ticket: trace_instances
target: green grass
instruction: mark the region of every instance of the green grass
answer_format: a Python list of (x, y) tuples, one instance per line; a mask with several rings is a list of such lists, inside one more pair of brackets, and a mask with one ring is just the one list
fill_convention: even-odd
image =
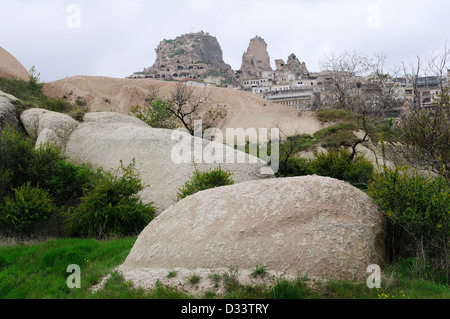
[(341, 122), (342, 123), (335, 124), (319, 131), (314, 134), (314, 137), (318, 142), (321, 146), (326, 148), (331, 147), (350, 146), (359, 139), (352, 133), (360, 129), (353, 123)]
[(189, 284), (193, 285), (197, 285), (201, 280), (201, 277), (197, 275), (192, 275), (188, 280)]
[(348, 121), (352, 121), (350, 122), (357, 120), (357, 115), (351, 112), (346, 111), (336, 109), (338, 110), (324, 110), (316, 111), (316, 117), (321, 121), (325, 123), (329, 122)]
[[(89, 295), (88, 288), (97, 283), (115, 267), (124, 261), (134, 244), (135, 238), (128, 238), (103, 241), (68, 239), (48, 241), (42, 244), (30, 245), (20, 245), (0, 248), (0, 254), (2, 258), (0, 262), (0, 298), (15, 299), (53, 299), (82, 298)], [(81, 267), (81, 289), (69, 289), (66, 283), (67, 277), (71, 274), (66, 272), (67, 266), (75, 263)]]
[(255, 278), (259, 277), (263, 277), (267, 274), (267, 270), (265, 266), (262, 266), (258, 265), (253, 271), (251, 274), (252, 277)]
[[(127, 282), (114, 268), (121, 264), (129, 253), (136, 238), (125, 238), (102, 241), (71, 239), (52, 240), (42, 243), (30, 245), (18, 244), (13, 246), (0, 248), (0, 299), (197, 299), (187, 293), (159, 284), (152, 290), (145, 290), (134, 286), (131, 282)], [(369, 289), (365, 283), (355, 283), (333, 280), (325, 282), (311, 280), (306, 276), (299, 276), (294, 280), (281, 280), (274, 287), (269, 287), (264, 284), (244, 285), (237, 280), (238, 268), (231, 267), (228, 273), (211, 275), (211, 280), (218, 283), (222, 282), (226, 290), (225, 296), (217, 296), (215, 292), (206, 292), (202, 299), (222, 298), (227, 299), (409, 299), (450, 299), (450, 287), (447, 283), (422, 278), (416, 271), (394, 265), (383, 271), (382, 289)], [(66, 271), (69, 264), (78, 264), (81, 269), (81, 289), (69, 289), (65, 283), (69, 275)], [(103, 289), (93, 293), (89, 289), (109, 273), (111, 275)], [(189, 279), (194, 284), (198, 283), (198, 276), (193, 276)], [(265, 272), (259, 269), (258, 273)]]
[[(315, 112), (317, 118), (324, 123), (333, 123), (332, 125), (316, 132), (314, 136), (323, 147), (328, 147), (351, 146), (357, 139), (352, 132), (365, 129), (358, 119), (358, 114), (342, 110), (324, 110)], [(381, 137), (388, 142), (396, 142), (402, 140), (402, 133), (400, 129), (393, 125), (392, 119), (375, 120), (368, 117), (367, 122), (367, 126), (369, 137), (376, 143)]]

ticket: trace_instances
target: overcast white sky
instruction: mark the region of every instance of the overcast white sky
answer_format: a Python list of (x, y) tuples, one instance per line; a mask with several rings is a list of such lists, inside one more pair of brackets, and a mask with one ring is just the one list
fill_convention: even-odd
[(388, 57), (387, 64), (391, 66), (414, 62), (416, 56), (427, 57), (436, 49), (443, 49), (449, 37), (450, 23), (450, 0), (344, 0), (340, 1), (322, 0), (170, 0), (163, 1), (143, 0), (0, 0), (0, 45), (16, 57), (28, 69), (33, 65), (41, 75), (41, 81), (48, 82), (74, 75), (97, 75), (117, 77), (125, 77), (152, 65), (156, 58), (155, 49), (162, 39), (172, 39), (185, 33), (204, 31), (217, 38), (224, 52), (224, 60), (235, 70), (240, 68), (242, 56), (251, 38), (258, 35), (266, 40), (273, 68), (275, 59), (286, 59), (293, 52), (301, 61), (305, 61), (310, 71), (320, 71), (320, 61), (332, 52), (338, 54), (346, 50), (370, 54), (383, 51)]

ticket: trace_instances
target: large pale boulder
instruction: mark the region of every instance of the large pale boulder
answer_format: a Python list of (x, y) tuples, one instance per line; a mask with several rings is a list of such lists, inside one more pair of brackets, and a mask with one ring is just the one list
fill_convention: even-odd
[(18, 128), (20, 124), (19, 122), (18, 115), (16, 108), (11, 102), (15, 99), (11, 96), (3, 93), (4, 92), (0, 91), (0, 133), (6, 126), (10, 125), (9, 126)]
[[(39, 143), (36, 146), (50, 142), (57, 145), (61, 145), (62, 150), (64, 150), (65, 145), (71, 133), (76, 129), (79, 124), (76, 120), (65, 114), (37, 108), (25, 110), (21, 115), (20, 119), (28, 134), (32, 137), (38, 138)], [(42, 132), (44, 136), (40, 136)]]
[[(274, 178), (273, 170), (266, 174), (270, 169), (265, 162), (224, 145), (193, 137), (186, 133), (162, 129), (155, 129), (136, 119), (118, 114), (111, 114), (93, 113), (85, 115), (85, 120), (71, 134), (65, 145), (65, 153), (71, 161), (80, 164), (89, 164), (94, 168), (102, 167), (108, 170), (116, 170), (120, 165), (121, 160), (126, 166), (134, 159), (139, 170), (143, 183), (147, 186), (140, 195), (144, 202), (154, 202), (158, 212), (161, 212), (175, 203), (178, 191), (191, 176), (195, 170), (206, 171), (220, 166), (226, 170), (230, 170), (236, 183), (260, 179)], [(223, 150), (222, 160), (215, 163), (208, 163), (204, 161), (196, 162), (194, 157), (195, 147), (205, 150), (212, 145)], [(190, 153), (186, 161), (179, 162), (180, 141), (187, 142)], [(246, 159), (241, 163), (235, 162), (227, 163), (226, 154), (231, 154), (234, 158), (238, 153)]]
[(209, 274), (227, 270), (231, 265), (248, 274), (259, 265), (266, 266), (268, 270), (286, 277), (294, 277), (300, 272), (312, 278), (359, 281), (367, 279), (367, 267), (372, 264), (382, 265), (384, 258), (384, 219), (374, 203), (365, 193), (342, 181), (324, 177), (308, 176), (292, 178), (255, 181), (200, 192), (177, 203), (158, 216), (140, 235), (126, 260), (119, 268), (125, 278), (145, 287), (151, 287), (156, 280), (167, 281), (164, 277), (172, 268), (186, 274)]
[(135, 124), (135, 125), (148, 127), (148, 124), (137, 118), (113, 112), (97, 112), (93, 113), (89, 113), (85, 114), (84, 119), (85, 123), (93, 122), (100, 123), (124, 123)]

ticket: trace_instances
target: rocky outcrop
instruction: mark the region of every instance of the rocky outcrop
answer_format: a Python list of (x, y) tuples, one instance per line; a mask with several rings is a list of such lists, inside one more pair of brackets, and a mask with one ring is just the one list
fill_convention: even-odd
[(67, 115), (60, 113), (36, 108), (30, 109), (23, 112), (20, 117), (21, 121), (29, 136), (37, 138), (37, 142), (36, 147), (40, 147), (42, 143), (44, 145), (48, 142), (64, 150), (69, 137), (79, 124), (76, 120)]
[[(102, 167), (107, 170), (116, 170), (121, 164), (121, 160), (127, 166), (134, 158), (143, 183), (146, 187), (140, 195), (144, 203), (154, 202), (158, 213), (174, 204), (178, 191), (191, 176), (195, 170), (208, 171), (219, 166), (233, 173), (233, 178), (236, 183), (275, 177), (266, 163), (254, 157), (235, 150), (225, 145), (194, 137), (184, 132), (152, 128), (145, 123), (135, 118), (115, 113), (87, 113), (82, 124), (66, 115), (39, 109), (31, 109), (22, 113), (21, 120), (29, 135), (37, 138), (37, 146), (44, 145), (48, 143), (61, 147), (68, 159), (77, 164), (90, 164), (94, 169)], [(221, 156), (209, 156), (219, 150), (223, 152)], [(238, 154), (245, 159), (241, 162), (237, 162)], [(202, 158), (196, 157), (198, 149)]]
[(8, 126), (12, 128), (18, 128), (20, 125), (16, 108), (11, 102), (17, 99), (12, 96), (4, 93), (0, 90), (0, 133), (6, 127)]
[(285, 61), (281, 59), (275, 61), (276, 63), (276, 71), (278, 72), (291, 73), (297, 76), (304, 76), (308, 74), (309, 72), (306, 66), (306, 62), (300, 62), (298, 58), (294, 55), (296, 54), (291, 54), (288, 58), (288, 60), (286, 64)]
[(203, 32), (182, 35), (172, 40), (163, 40), (156, 49), (157, 58), (153, 66), (145, 69), (142, 73), (145, 77), (157, 79), (171, 79), (194, 78), (205, 77), (209, 75), (219, 75), (234, 76), (231, 66), (225, 63), (223, 59), (223, 52), (216, 38)]
[(299, 273), (308, 274), (310, 278), (361, 281), (367, 279), (367, 267), (372, 264), (382, 265), (385, 257), (384, 242), (384, 218), (372, 200), (363, 192), (347, 183), (326, 177), (308, 176), (304, 177), (255, 181), (203, 191), (187, 198), (169, 208), (156, 218), (140, 235), (126, 260), (119, 268), (127, 279), (141, 285), (152, 285), (158, 278), (153, 275), (164, 270), (180, 269), (195, 274), (207, 269), (211, 273), (225, 271), (232, 265), (242, 271), (255, 269), (259, 265), (286, 277), (294, 277)]
[(242, 63), (240, 71), (243, 79), (258, 77), (260, 72), (268, 71), (272, 71), (270, 64), (270, 58), (267, 49), (267, 44), (262, 37), (257, 36), (250, 40), (249, 46), (247, 50), (244, 54), (242, 59)]
[(6, 50), (0, 46), (0, 77), (7, 78), (17, 79), (27, 81), (31, 78), (28, 72), (20, 62)]

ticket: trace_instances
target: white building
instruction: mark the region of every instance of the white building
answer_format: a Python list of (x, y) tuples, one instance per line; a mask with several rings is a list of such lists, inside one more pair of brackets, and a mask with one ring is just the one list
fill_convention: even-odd
[(185, 83), (187, 85), (194, 87), (198, 87), (202, 88), (206, 87), (206, 84), (203, 82), (199, 80), (191, 78), (185, 78), (185, 79), (178, 81), (181, 83)]

